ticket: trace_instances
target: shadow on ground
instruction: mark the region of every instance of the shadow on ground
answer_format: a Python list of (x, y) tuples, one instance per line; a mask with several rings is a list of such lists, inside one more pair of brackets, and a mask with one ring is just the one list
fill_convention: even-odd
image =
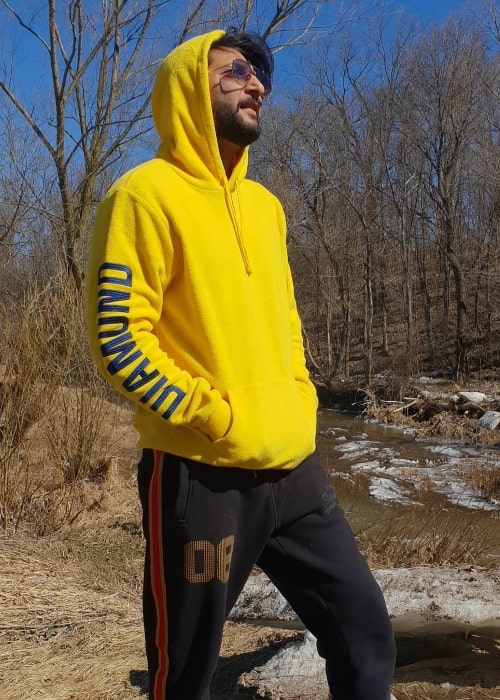
[[(463, 634), (437, 634), (416, 636), (406, 635), (397, 637), (397, 661), (394, 682), (398, 684), (422, 682), (440, 685), (448, 683), (454, 686), (463, 687), (472, 686), (495, 689), (500, 685), (500, 641), (492, 637), (472, 634), (467, 635)], [(242, 695), (238, 690), (238, 678), (269, 661), (279, 648), (289, 641), (267, 644), (255, 651), (230, 655), (220, 659), (210, 688), (212, 700), (229, 700)], [(138, 688), (146, 697), (148, 689), (148, 671), (132, 670), (129, 676), (131, 686)], [(247, 689), (245, 695), (250, 698), (252, 694), (251, 689)]]
[[(242, 674), (246, 673), (259, 666), (263, 665), (273, 657), (277, 650), (286, 644), (288, 640), (281, 642), (274, 642), (252, 652), (236, 654), (219, 659), (216, 670), (210, 688), (211, 700), (230, 700), (238, 691), (238, 679)], [(129, 674), (129, 681), (132, 687), (138, 688), (142, 694), (147, 695), (148, 691), (148, 670), (132, 670)], [(242, 697), (240, 692), (237, 697)]]
[(148, 691), (148, 674), (147, 670), (131, 670), (129, 674), (129, 681), (132, 687), (138, 688), (142, 694), (147, 695)]

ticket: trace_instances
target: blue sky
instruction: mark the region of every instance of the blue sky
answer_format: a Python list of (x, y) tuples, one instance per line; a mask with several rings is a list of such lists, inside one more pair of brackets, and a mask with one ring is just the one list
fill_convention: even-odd
[[(395, 26), (398, 13), (408, 21), (415, 21), (420, 24), (424, 33), (434, 24), (443, 25), (451, 13), (464, 17), (466, 10), (466, 6), (470, 0), (379, 0), (380, 4), (375, 0), (358, 0), (359, 4), (352, 2), (353, 15), (356, 15), (355, 7), (372, 8), (364, 17), (376, 18), (381, 15), (386, 15), (388, 27), (387, 31), (389, 37), (392, 31), (391, 27)], [(287, 51), (276, 53), (276, 75), (284, 87), (294, 86), (304, 70), (300, 67), (301, 60), (296, 54), (292, 55), (288, 49)], [(324, 6), (323, 13), (332, 22), (337, 8), (340, 4), (340, 0), (333, 0)], [(367, 26), (362, 20), (357, 26), (361, 29)], [(334, 42), (339, 40), (340, 34), (336, 33)], [(349, 8), (349, 3), (344, 1), (344, 7)]]
[(463, 8), (465, 3), (461, 0), (394, 0), (394, 8), (399, 7), (407, 14), (415, 15), (422, 23), (433, 22), (442, 23), (451, 12), (458, 12)]
[[(13, 72), (17, 80), (17, 89), (30, 110), (34, 100), (39, 99), (39, 88), (48, 80), (49, 70), (46, 60), (46, 56), (32, 37), (20, 31), (16, 22), (12, 19), (6, 23), (7, 15), (4, 9), (0, 14), (0, 40), (7, 46), (11, 40), (13, 44), (12, 51), (14, 67)], [(385, 12), (400, 12), (409, 19), (419, 20), (425, 32), (428, 24), (445, 22), (448, 15), (453, 12), (463, 14), (467, 0), (381, 0), (380, 7), (385, 6)], [(277, 69), (276, 74), (283, 86), (290, 82), (293, 86), (300, 77), (301, 71), (289, 50), (276, 53)], [(332, 0), (323, 6), (327, 16), (338, 8), (342, 6), (341, 0)], [(32, 0), (16, 0), (14, 6), (19, 10), (29, 10)], [(171, 12), (177, 7), (184, 4), (186, 0), (171, 0), (166, 11)], [(359, 7), (366, 8), (376, 4), (377, 0), (359, 0)], [(358, 4), (353, 1), (352, 5), (344, 2), (344, 7), (355, 9)], [(43, 17), (39, 16), (38, 21), (46, 34)]]

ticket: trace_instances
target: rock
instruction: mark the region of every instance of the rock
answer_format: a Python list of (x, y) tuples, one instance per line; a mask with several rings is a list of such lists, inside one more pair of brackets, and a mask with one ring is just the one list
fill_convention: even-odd
[[(441, 620), (453, 621), (462, 625), (477, 625), (495, 618), (500, 628), (500, 610), (498, 604), (500, 596), (500, 572), (482, 571), (474, 572), (446, 567), (432, 568), (423, 567), (376, 570), (373, 574), (383, 591), (390, 616), (393, 620), (410, 614), (420, 616), (422, 622)], [(230, 616), (232, 620), (293, 621), (297, 622), (297, 617), (285, 599), (263, 573), (259, 573), (250, 577)], [(412, 627), (416, 623), (413, 617)]]
[(433, 568), (425, 567), (405, 568), (374, 571), (374, 575), (383, 591), (391, 618), (396, 618), (412, 613), (417, 613), (425, 620), (429, 619), (428, 614), (430, 607), (433, 611), (432, 620), (438, 619), (476, 626), (496, 618), (500, 628), (500, 610), (498, 604), (500, 593), (500, 572), (463, 570), (446, 567)]
[[(500, 594), (500, 571), (477, 571), (470, 569), (415, 567), (373, 571), (374, 575), (383, 591), (395, 631), (400, 634), (449, 630), (468, 632), (486, 630), (497, 632), (500, 628), (500, 611), (498, 605)], [(317, 654), (315, 637), (306, 631), (303, 639), (286, 645), (266, 664), (240, 677), (239, 684), (242, 688), (255, 690), (259, 697), (275, 700), (292, 700), (299, 697), (313, 697), (317, 700), (325, 700), (329, 697), (324, 670), (324, 662)], [(280, 621), (296, 627), (300, 624), (287, 602), (263, 574), (258, 572), (249, 579), (231, 614), (233, 620), (261, 620), (262, 624)]]
[(230, 619), (237, 621), (251, 620), (272, 621), (296, 621), (297, 617), (285, 599), (265, 575), (261, 573), (255, 573), (248, 580), (236, 603), (231, 612)]
[(487, 397), (484, 393), (471, 391), (473, 392), (458, 392), (459, 397), (462, 401), (469, 402), (477, 404), (483, 403), (483, 402), (487, 401)]
[(423, 390), (418, 392), (417, 398), (427, 401), (438, 402), (443, 402), (447, 404), (460, 400), (458, 394), (445, 393), (441, 392), (432, 392), (427, 390)]
[(496, 429), (500, 423), (500, 412), (494, 411), (486, 411), (478, 420), (478, 424), (480, 427), (492, 430)]
[(254, 669), (239, 678), (238, 685), (243, 688), (259, 689), (259, 697), (277, 700), (294, 697), (315, 698), (315, 700), (326, 700), (330, 697), (325, 675), (325, 662), (318, 654), (316, 648), (316, 640), (312, 634), (306, 631), (302, 640), (288, 644), (284, 647), (269, 661), (264, 665)]
[[(291, 700), (295, 698), (314, 698), (314, 700), (329, 700), (330, 696), (326, 680), (324, 660), (318, 654), (316, 648), (316, 639), (310, 632), (306, 631), (302, 640), (288, 644), (279, 651), (271, 660), (262, 666), (242, 675), (239, 679), (238, 684), (240, 688), (258, 690), (258, 696), (272, 700)], [(396, 700), (392, 694), (390, 700)]]

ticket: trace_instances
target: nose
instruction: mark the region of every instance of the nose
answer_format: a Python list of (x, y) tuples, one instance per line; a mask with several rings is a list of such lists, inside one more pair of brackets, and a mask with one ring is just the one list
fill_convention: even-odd
[(245, 87), (246, 91), (251, 94), (256, 95), (263, 98), (265, 94), (265, 89), (262, 83), (261, 83), (254, 72), (252, 74)]

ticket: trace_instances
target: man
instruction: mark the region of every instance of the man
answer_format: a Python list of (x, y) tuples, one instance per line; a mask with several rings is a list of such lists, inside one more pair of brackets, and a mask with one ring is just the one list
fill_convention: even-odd
[(388, 700), (394, 661), (394, 642), (383, 597), (361, 555), (321, 466), (315, 448), (317, 397), (306, 370), (300, 327), (286, 254), (284, 214), (278, 200), (260, 185), (245, 179), (249, 146), (260, 134), (260, 111), (271, 86), (273, 59), (266, 43), (254, 34), (216, 31), (194, 38), (175, 49), (160, 65), (152, 96), (153, 115), (161, 142), (156, 158), (123, 175), (107, 194), (97, 213), (89, 269), (89, 330), (94, 359), (106, 378), (136, 403), (135, 423), (143, 451), (137, 474), (146, 542), (143, 607), (151, 700), (206, 700), (219, 652), (224, 622), (255, 563), (260, 566), (292, 604), (299, 616), (317, 638), (319, 652), (325, 657), (329, 685), (336, 700)]

